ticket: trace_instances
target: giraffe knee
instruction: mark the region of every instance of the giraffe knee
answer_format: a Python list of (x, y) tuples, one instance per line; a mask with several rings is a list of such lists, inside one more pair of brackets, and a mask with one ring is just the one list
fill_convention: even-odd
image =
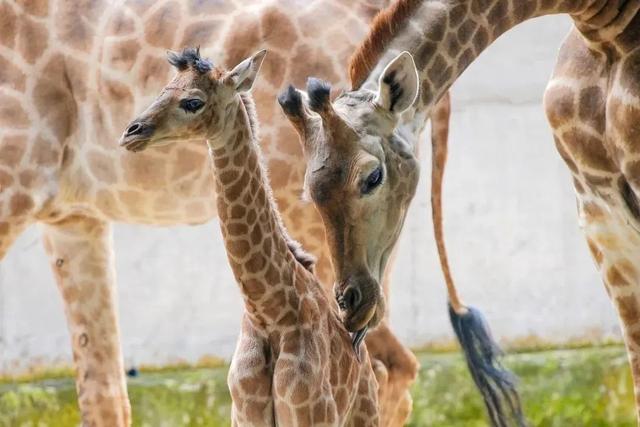
[(408, 349), (403, 347), (398, 349), (397, 354), (392, 355), (389, 365), (387, 367), (390, 372), (389, 375), (407, 381), (408, 383), (412, 383), (416, 380), (420, 366), (419, 362), (413, 353)]
[(380, 360), (371, 358), (371, 362), (374, 375), (377, 382), (380, 396), (384, 396), (388, 385), (389, 378), (389, 374), (386, 366)]

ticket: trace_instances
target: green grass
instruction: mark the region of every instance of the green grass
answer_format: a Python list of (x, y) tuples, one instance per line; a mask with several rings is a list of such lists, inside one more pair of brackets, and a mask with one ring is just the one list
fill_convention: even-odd
[[(547, 351), (543, 352), (514, 354), (504, 358), (504, 365), (513, 370), (520, 379), (519, 386), (527, 419), (532, 426), (560, 427), (599, 426), (636, 426), (632, 383), (624, 349), (620, 347), (605, 347), (584, 349)], [(483, 404), (468, 374), (462, 358), (457, 355), (434, 355), (424, 354), (419, 356), (422, 366), (417, 382), (412, 391), (415, 406), (410, 426), (486, 426)]]
[[(620, 347), (605, 347), (515, 354), (504, 358), (504, 364), (515, 371), (520, 378), (520, 388), (527, 418), (532, 426), (594, 426), (635, 426), (632, 386), (624, 349)], [(226, 367), (201, 369), (184, 369), (142, 373), (139, 378), (129, 379), (129, 391), (132, 404), (135, 426), (229, 426), (230, 399), (226, 387)], [(471, 381), (463, 360), (458, 354), (435, 354), (423, 353), (419, 355), (422, 366), (418, 380), (413, 389), (414, 409), (409, 426), (487, 426), (482, 402)], [(69, 377), (31, 382), (0, 383), (0, 426), (41, 426), (62, 427), (79, 425), (79, 416), (76, 408), (74, 383)]]

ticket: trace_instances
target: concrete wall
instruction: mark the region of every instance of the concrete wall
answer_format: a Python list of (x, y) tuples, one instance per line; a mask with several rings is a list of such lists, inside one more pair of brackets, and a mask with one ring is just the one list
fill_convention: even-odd
[[(536, 338), (549, 342), (565, 342), (584, 337), (596, 339), (619, 336), (616, 318), (578, 228), (573, 193), (568, 172), (555, 150), (540, 101), (560, 43), (571, 25), (565, 17), (549, 17), (526, 23), (502, 37), (469, 68), (453, 88), (454, 107), (450, 155), (445, 184), (446, 232), (452, 266), (464, 300), (482, 309), (500, 340), (513, 341)], [(204, 226), (163, 229), (115, 225), (121, 330), (126, 363), (160, 364), (180, 360), (195, 361), (205, 355), (231, 356), (241, 313), (240, 297), (227, 265), (218, 227), (215, 222)], [(36, 226), (20, 238), (0, 266), (0, 370), (15, 372), (29, 365), (69, 363), (70, 350), (61, 301), (44, 256)], [(391, 309), (393, 326), (405, 343), (415, 346), (453, 338), (445, 310), (445, 294), (432, 236), (428, 190), (430, 165), (429, 148), (425, 144), (421, 184), (405, 228), (395, 270)]]

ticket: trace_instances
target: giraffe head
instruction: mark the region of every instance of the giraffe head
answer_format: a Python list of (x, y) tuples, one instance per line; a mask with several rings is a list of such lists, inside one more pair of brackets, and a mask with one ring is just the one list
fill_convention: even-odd
[(185, 140), (213, 138), (222, 134), (229, 121), (227, 116), (234, 111), (229, 107), (237, 98), (238, 93), (249, 91), (252, 86), (267, 51), (260, 51), (240, 63), (229, 72), (216, 67), (208, 60), (200, 57), (199, 48), (186, 48), (180, 53), (168, 52), (168, 62), (177, 69), (177, 74), (149, 107), (129, 124), (120, 139), (120, 144), (130, 151), (140, 151), (150, 146)]
[(343, 312), (345, 327), (352, 332), (376, 325), (384, 315), (384, 298), (380, 285), (389, 256), (398, 238), (419, 177), (419, 167), (412, 148), (423, 125), (416, 129), (411, 128), (412, 122), (403, 120), (400, 115), (413, 104), (418, 92), (418, 77), (412, 57), (405, 52), (389, 64), (379, 79), (379, 88), (375, 91), (363, 89), (344, 93), (331, 102), (329, 84), (313, 78), (309, 79), (306, 92), (291, 87), (279, 96), (279, 103), (301, 137), (307, 163), (305, 178), (305, 190), (314, 202), (324, 221), (331, 250), (336, 277), (335, 292)]

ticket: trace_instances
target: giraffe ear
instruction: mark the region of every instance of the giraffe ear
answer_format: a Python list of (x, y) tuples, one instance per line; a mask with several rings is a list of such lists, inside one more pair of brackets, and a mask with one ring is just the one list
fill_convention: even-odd
[(239, 92), (245, 92), (251, 90), (262, 63), (267, 52), (266, 50), (261, 50), (241, 62), (230, 71), (227, 74), (224, 78), (224, 82), (234, 87)]
[(388, 64), (379, 79), (379, 87), (376, 102), (379, 106), (393, 113), (401, 113), (407, 109), (414, 103), (419, 91), (418, 72), (414, 60), (410, 53), (405, 51), (400, 54)]

